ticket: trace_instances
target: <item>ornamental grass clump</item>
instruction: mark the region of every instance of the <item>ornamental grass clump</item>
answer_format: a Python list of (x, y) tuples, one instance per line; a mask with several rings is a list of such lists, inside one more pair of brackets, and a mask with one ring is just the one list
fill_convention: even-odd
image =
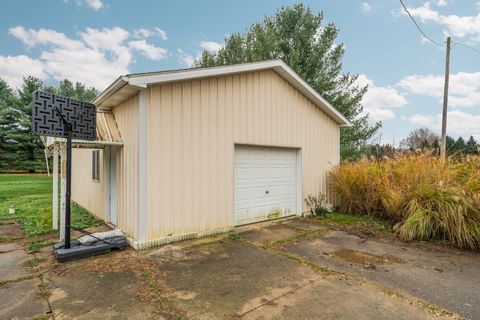
[(472, 156), (461, 158), (451, 158), (444, 161), (428, 153), (410, 155), (400, 155), (393, 159), (383, 159), (379, 160), (365, 159), (355, 162), (344, 163), (333, 170), (330, 175), (330, 182), (335, 193), (337, 210), (342, 213), (366, 215), (370, 214), (389, 221), (393, 224), (400, 238), (404, 240), (422, 240), (441, 239), (461, 248), (480, 249), (480, 157)]

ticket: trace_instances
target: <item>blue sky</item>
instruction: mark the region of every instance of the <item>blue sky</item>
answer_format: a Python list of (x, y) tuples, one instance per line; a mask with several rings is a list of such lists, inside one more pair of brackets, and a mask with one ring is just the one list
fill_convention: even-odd
[[(279, 7), (293, 4), (297, 1), (260, 1), (256, 0), (228, 1), (213, 0), (197, 1), (57, 0), (35, 1), (3, 0), (0, 15), (0, 76), (14, 87), (20, 83), (23, 75), (32, 74), (52, 84), (66, 77), (102, 89), (121, 74), (188, 67), (203, 49), (218, 50), (227, 34), (243, 31), (251, 24), (267, 15), (273, 15)], [(439, 132), (442, 103), (445, 50), (443, 44), (447, 35), (451, 35), (455, 44), (452, 50), (448, 133), (453, 136), (474, 136), (480, 139), (480, 53), (464, 46), (480, 50), (480, 0), (403, 0), (425, 33), (442, 45), (438, 46), (424, 39), (403, 11), (399, 1), (372, 0), (362, 1), (303, 1), (315, 11), (324, 11), (324, 23), (333, 22), (341, 29), (338, 41), (345, 44), (344, 71), (359, 75), (359, 84), (369, 84), (370, 90), (362, 102), (373, 120), (382, 120), (381, 142), (398, 142), (414, 128), (427, 127)]]

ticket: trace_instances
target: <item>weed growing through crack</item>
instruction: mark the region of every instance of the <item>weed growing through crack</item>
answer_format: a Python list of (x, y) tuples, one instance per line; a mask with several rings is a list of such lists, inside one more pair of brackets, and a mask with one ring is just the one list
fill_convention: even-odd
[(167, 298), (163, 296), (158, 288), (158, 285), (156, 280), (152, 274), (148, 272), (147, 271), (144, 275), (146, 281), (148, 286), (149, 291), (153, 296), (155, 300), (159, 303), (162, 309), (168, 309), (170, 306), (170, 302)]
[(279, 247), (293, 241), (302, 239), (306, 239), (310, 237), (313, 237), (325, 231), (325, 229), (316, 229), (312, 230), (303, 230), (290, 237), (283, 239), (272, 241), (262, 246), (262, 248), (267, 250)]
[(12, 240), (10, 237), (6, 236), (0, 236), (0, 243), (8, 242)]
[(48, 283), (45, 278), (45, 274), (44, 273), (40, 273), (39, 276), (40, 279), (40, 283), (38, 287), (39, 289), (40, 295), (44, 297), (48, 297), (50, 294), (50, 293), (48, 289)]
[(51, 246), (58, 242), (55, 240), (52, 239), (48, 240), (38, 240), (29, 242), (26, 247), (27, 252), (32, 253), (37, 252), (42, 248), (47, 246)]
[(39, 265), (43, 260), (43, 259), (34, 258), (29, 260), (28, 260), (21, 265), (28, 268), (33, 268)]
[(153, 273), (148, 271), (143, 274), (146, 282), (149, 296), (153, 299), (157, 306), (163, 314), (167, 319), (183, 320), (184, 316), (180, 312), (175, 306), (172, 301), (170, 301), (167, 297), (163, 295), (160, 289), (160, 286)]
[(229, 239), (234, 240), (240, 240), (242, 237), (240, 233), (236, 232), (231, 232), (228, 237)]

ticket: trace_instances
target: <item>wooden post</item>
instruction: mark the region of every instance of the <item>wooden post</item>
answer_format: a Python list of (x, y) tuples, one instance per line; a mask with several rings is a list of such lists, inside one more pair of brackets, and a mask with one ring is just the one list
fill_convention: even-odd
[(64, 241), (65, 225), (65, 220), (66, 198), (66, 149), (62, 147), (61, 154), (61, 196), (60, 223), (60, 241), (62, 242)]
[(54, 148), (53, 155), (53, 185), (52, 206), (52, 229), (54, 230), (58, 230), (58, 199), (59, 195), (58, 190), (58, 157), (58, 152), (57, 148)]
[(451, 37), (447, 37), (446, 50), (445, 76), (444, 89), (443, 106), (442, 121), (441, 144), (440, 143), (441, 158), (444, 159), (446, 158), (446, 135), (447, 117), (448, 99), (449, 77), (450, 53)]

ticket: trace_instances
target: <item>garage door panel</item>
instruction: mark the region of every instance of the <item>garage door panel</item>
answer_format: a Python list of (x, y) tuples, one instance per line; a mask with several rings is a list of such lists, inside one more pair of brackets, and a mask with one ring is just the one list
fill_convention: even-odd
[(235, 224), (237, 225), (266, 220), (283, 216), (295, 213), (297, 194), (297, 163), (296, 149), (291, 149), (260, 147), (249, 147), (237, 146), (235, 149), (235, 157), (234, 161), (235, 173), (234, 194), (235, 192), (234, 208)]
[(237, 191), (237, 195), (236, 199), (239, 201), (247, 201), (245, 200), (251, 201), (257, 199), (263, 198), (264, 196), (264, 188), (249, 188), (247, 189), (241, 189)]
[(292, 175), (295, 175), (296, 170), (297, 169), (293, 167), (277, 166), (272, 166), (264, 169), (267, 176), (271, 177), (286, 178), (291, 179)]

